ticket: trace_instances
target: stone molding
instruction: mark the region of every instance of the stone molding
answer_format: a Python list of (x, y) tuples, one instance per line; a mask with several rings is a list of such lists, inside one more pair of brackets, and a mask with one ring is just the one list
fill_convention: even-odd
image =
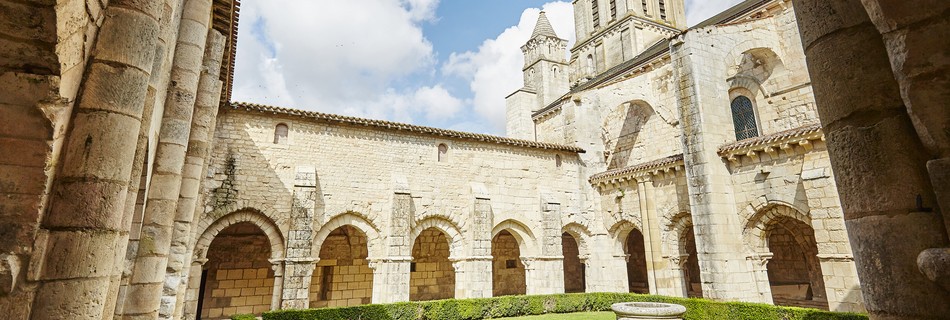
[(619, 169), (612, 170), (593, 175), (589, 180), (592, 185), (599, 188), (603, 188), (609, 185), (620, 185), (634, 181), (646, 181), (656, 176), (662, 176), (668, 173), (682, 170), (684, 166), (683, 154), (679, 154), (668, 157), (640, 164)]
[(719, 148), (718, 153), (723, 159), (729, 160), (732, 164), (737, 165), (741, 163), (741, 158), (745, 157), (757, 162), (761, 159), (760, 155), (763, 153), (770, 155), (771, 158), (777, 158), (779, 151), (783, 151), (787, 154), (792, 155), (797, 153), (795, 146), (801, 146), (806, 152), (810, 152), (814, 147), (813, 141), (824, 141), (825, 137), (820, 124), (814, 124), (771, 134), (747, 139), (724, 145)]

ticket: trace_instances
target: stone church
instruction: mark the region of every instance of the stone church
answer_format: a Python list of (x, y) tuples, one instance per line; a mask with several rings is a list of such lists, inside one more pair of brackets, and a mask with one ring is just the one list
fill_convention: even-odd
[(950, 2), (879, 0), (748, 0), (688, 29), (683, 0), (574, 0), (576, 42), (570, 49), (542, 13), (524, 51), (524, 87), (507, 97), (507, 138), (240, 102), (230, 102), (240, 3), (235, 0), (0, 0), (0, 255), (0, 308), (9, 319), (220, 319), (240, 313), (438, 299), (583, 292), (631, 292), (867, 312), (875, 319), (934, 319), (950, 314), (950, 221), (940, 213), (950, 206), (950, 82), (949, 46)]

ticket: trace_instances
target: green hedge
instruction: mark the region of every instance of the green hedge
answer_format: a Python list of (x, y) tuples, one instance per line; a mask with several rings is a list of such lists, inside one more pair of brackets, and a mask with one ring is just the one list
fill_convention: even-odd
[(789, 307), (778, 307), (773, 305), (735, 302), (720, 302), (701, 299), (693, 299), (634, 294), (614, 293), (591, 293), (587, 294), (566, 294), (531, 296), (509, 296), (492, 298), (412, 302), (378, 305), (366, 305), (353, 307), (300, 310), (282, 310), (263, 313), (263, 320), (433, 320), (437, 319), (458, 320), (470, 320), (535, 315), (550, 313), (568, 313), (594, 311), (609, 311), (612, 304), (620, 302), (663, 302), (684, 305), (688, 310), (683, 319), (742, 319), (755, 320), (768, 319), (791, 320), (867, 320), (867, 316), (858, 314), (829, 312), (820, 310)]
[(238, 314), (230, 317), (231, 320), (257, 320), (257, 318), (255, 315), (249, 314)]

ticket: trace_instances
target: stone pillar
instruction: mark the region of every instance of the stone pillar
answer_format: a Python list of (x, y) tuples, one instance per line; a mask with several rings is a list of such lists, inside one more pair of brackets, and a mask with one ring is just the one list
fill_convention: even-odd
[(688, 289), (689, 285), (687, 282), (686, 274), (687, 270), (688, 255), (678, 255), (676, 256), (668, 256), (666, 257), (669, 261), (670, 268), (668, 270), (669, 277), (672, 287), (664, 292), (659, 293), (663, 295), (682, 297), (688, 297)]
[(465, 258), (451, 259), (456, 274), (455, 299), (481, 298), (487, 298), (492, 297), (492, 256), (474, 256)]
[(372, 303), (376, 304), (385, 303), (404, 302), (409, 301), (409, 286), (410, 268), (412, 260), (411, 257), (393, 257), (377, 259), (370, 259), (369, 266), (374, 272), (373, 284)]
[[(126, 319), (137, 317), (158, 317), (159, 313), (172, 315), (174, 299), (162, 299), (162, 294), (175, 221), (177, 205), (182, 183), (182, 175), (193, 115), (200, 71), (210, 19), (211, 0), (187, 0), (184, 5), (171, 76), (171, 83), (166, 101), (151, 183), (147, 199), (148, 203), (143, 218), (142, 232), (122, 315)], [(193, 212), (189, 212), (189, 221)]]
[(188, 144), (176, 212), (174, 229), (166, 276), (166, 287), (162, 298), (163, 304), (170, 304), (170, 308), (161, 308), (160, 319), (172, 319), (175, 311), (180, 310), (178, 292), (184, 290), (186, 283), (185, 274), (191, 249), (189, 245), (192, 241), (192, 224), (200, 216), (196, 216), (198, 195), (202, 178), (206, 170), (206, 160), (211, 152), (214, 129), (219, 102), (222, 83), (219, 78), (226, 38), (217, 31), (210, 28), (207, 32), (207, 37), (201, 73), (199, 80)]
[(492, 297), (493, 293), (492, 260), (491, 250), (493, 219), (490, 196), (484, 185), (477, 183), (472, 183), (471, 188), (474, 199), (472, 217), (467, 227), (463, 231), (468, 242), (465, 246), (465, 256), (459, 257), (453, 257), (452, 261), (456, 274), (456, 298), (483, 298)]
[[(867, 309), (873, 319), (925, 319), (940, 318), (950, 313), (950, 290), (941, 287), (921, 272), (917, 257), (927, 249), (950, 247), (945, 220), (941, 216), (927, 163), (935, 155), (942, 143), (919, 136), (920, 129), (931, 128), (946, 120), (946, 100), (938, 92), (946, 92), (946, 64), (938, 68), (930, 57), (946, 55), (946, 45), (927, 48), (927, 44), (946, 43), (947, 38), (934, 33), (946, 32), (946, 2), (937, 1), (898, 3), (894, 1), (864, 1), (865, 7), (855, 0), (797, 0), (794, 5), (815, 93), (819, 115), (827, 137), (829, 152), (839, 192), (846, 225)], [(943, 111), (925, 114), (937, 122), (913, 121), (906, 106), (919, 98), (923, 105), (937, 106)], [(902, 79), (927, 79), (918, 86), (903, 87), (895, 78)], [(883, 41), (880, 31), (891, 30)], [(868, 12), (880, 23), (875, 27)], [(892, 49), (889, 60), (888, 47)]]
[(857, 312), (866, 313), (864, 306), (864, 301), (860, 292), (855, 292), (853, 288), (860, 288), (860, 284), (855, 265), (853, 256), (847, 255), (828, 255), (818, 254), (817, 259), (819, 260), (821, 271), (825, 286), (825, 292), (829, 306), (829, 310), (843, 312)]
[(51, 193), (48, 213), (41, 225), (42, 229), (36, 238), (36, 251), (28, 275), (29, 279), (39, 283), (32, 308), (32, 319), (110, 319), (114, 310), (111, 305), (117, 290), (116, 264), (121, 262), (125, 238), (121, 233), (127, 231), (122, 221), (137, 142), (137, 134), (142, 124), (143, 109), (154, 58), (162, 7), (159, 2), (141, 2), (115, 1), (107, 7), (90, 61), (85, 72), (83, 87), (73, 111), (73, 118), (59, 159), (60, 171)]
[(770, 252), (765, 253), (759, 253), (747, 256), (746, 259), (750, 269), (753, 275), (752, 279), (756, 287), (756, 292), (761, 295), (760, 301), (771, 304), (774, 302), (771, 293), (771, 288), (768, 276), (767, 267), (768, 263), (774, 255)]
[(541, 223), (542, 229), (539, 234), (541, 245), (539, 256), (535, 257), (526, 257), (527, 252), (521, 252), (522, 256), (521, 261), (525, 265), (526, 281), (526, 293), (530, 295), (537, 294), (548, 294), (565, 293), (563, 262), (561, 208), (560, 203), (552, 194), (542, 193), (541, 198)]
[(741, 232), (743, 228), (736, 208), (730, 171), (717, 153), (719, 146), (734, 141), (729, 108), (703, 108), (708, 105), (729, 106), (725, 82), (703, 81), (707, 79), (719, 79), (726, 74), (725, 66), (709, 48), (700, 41), (691, 41), (690, 37), (697, 37), (701, 34), (684, 34), (672, 40), (670, 47), (674, 68), (678, 109), (684, 132), (683, 139), (687, 186), (699, 260), (702, 264), (703, 291), (706, 298), (717, 300), (733, 300), (755, 302), (763, 302), (754, 285), (747, 280), (753, 276), (745, 261), (746, 251)]
[(285, 262), (285, 275), (283, 293), (282, 309), (305, 309), (309, 307), (309, 291), (315, 266), (319, 259), (314, 259), (311, 251), (313, 244), (313, 225), (317, 195), (317, 178), (315, 168), (311, 166), (300, 166), (296, 168), (294, 188), (294, 201), (292, 205), (291, 228), (288, 234), (287, 253), (287, 258)]
[(410, 239), (410, 223), (413, 219), (413, 207), (412, 200), (408, 185), (404, 179), (397, 178), (393, 199), (393, 208), (391, 213), (388, 234), (385, 248), (384, 257), (379, 257), (370, 263), (374, 271), (373, 294), (372, 299), (374, 303), (388, 303), (409, 301), (410, 269), (412, 260), (411, 247), (414, 239)]
[(667, 280), (663, 275), (666, 268), (666, 262), (663, 258), (662, 247), (662, 240), (660, 234), (660, 225), (655, 203), (655, 190), (651, 176), (637, 178), (638, 186), (637, 188), (638, 192), (643, 228), (645, 254), (647, 262), (647, 268), (649, 291), (652, 295), (660, 293), (660, 280)]
[[(586, 284), (586, 292), (628, 292), (628, 281), (626, 269), (626, 257), (623, 253), (621, 244), (617, 243), (606, 233), (606, 229), (600, 228), (592, 228), (594, 233), (588, 240), (587, 246), (589, 251), (589, 255), (585, 262)], [(616, 272), (621, 269), (625, 272)]]

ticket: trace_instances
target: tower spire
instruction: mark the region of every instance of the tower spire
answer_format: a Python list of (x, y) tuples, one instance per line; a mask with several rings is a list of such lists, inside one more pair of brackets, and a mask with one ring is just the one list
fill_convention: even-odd
[(538, 37), (546, 37), (559, 38), (554, 30), (554, 29), (546, 16), (545, 11), (541, 11), (538, 20), (531, 36), (531, 40)]

